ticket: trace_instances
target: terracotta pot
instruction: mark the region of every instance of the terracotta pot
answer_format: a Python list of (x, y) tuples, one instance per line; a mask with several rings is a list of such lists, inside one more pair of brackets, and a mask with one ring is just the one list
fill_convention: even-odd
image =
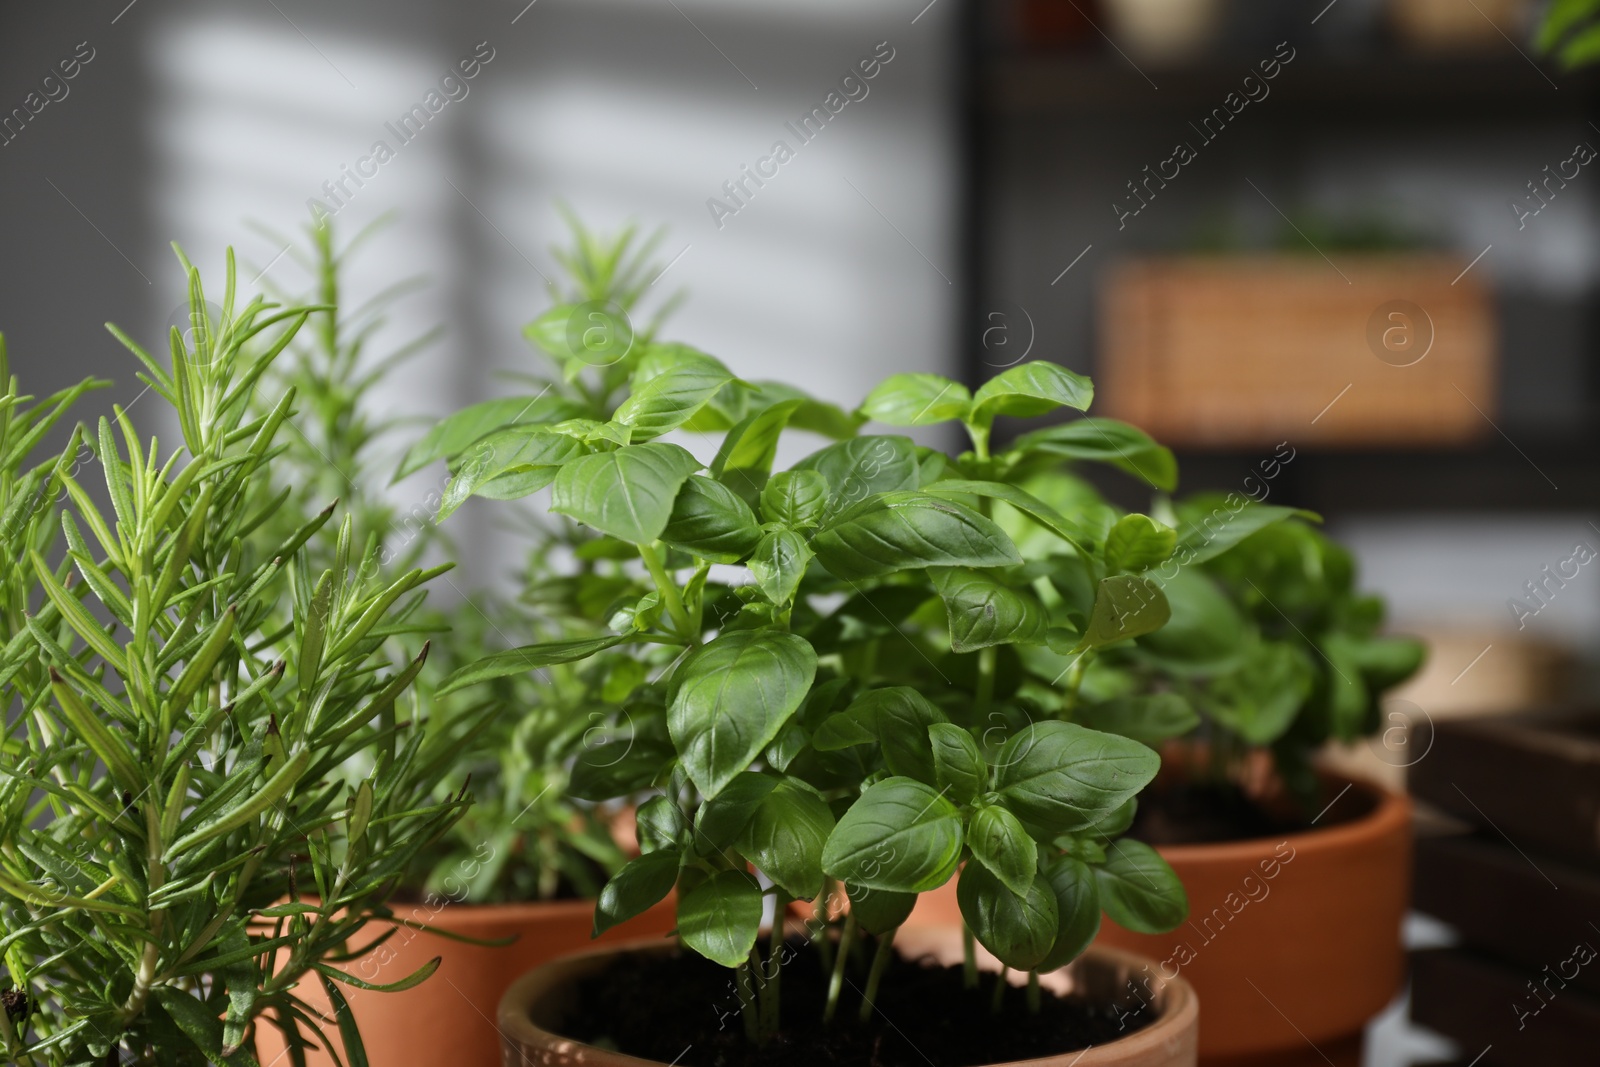
[[(607, 967), (619, 952), (666, 952), (672, 945), (648, 942), (634, 945), (594, 950), (553, 961), (528, 973), (514, 983), (500, 1002), (498, 1019), (504, 1042), (504, 1065), (516, 1067), (659, 1067), (649, 1061), (581, 1043), (559, 1035), (565, 1014), (569, 1011), (576, 980)], [(1195, 1066), (1199, 1007), (1193, 989), (1181, 978), (1170, 980), (1153, 979), (1150, 1003), (1159, 1014), (1154, 1023), (1122, 1040), (1087, 1050), (1014, 1063), (1005, 1067), (1188, 1067)], [(1044, 985), (1059, 992), (1074, 990), (1108, 1000), (1124, 998), (1133, 978), (1153, 969), (1152, 961), (1120, 950), (1096, 946), (1068, 967), (1042, 978)], [(961, 943), (957, 927), (903, 928), (894, 945), (905, 956), (932, 956), (949, 965), (961, 962)], [(979, 961), (986, 969), (999, 970), (992, 957)]]
[[(1155, 972), (1189, 979), (1204, 1005), (1206, 1025), (1200, 1044), (1201, 1062), (1213, 1067), (1231, 1063), (1286, 1065), (1300, 1063), (1359, 1063), (1362, 1029), (1399, 991), (1405, 971), (1400, 929), (1410, 895), (1411, 845), (1410, 800), (1371, 785), (1334, 778), (1334, 794), (1346, 785), (1366, 798), (1372, 810), (1354, 821), (1276, 838), (1202, 845), (1164, 846), (1157, 849), (1181, 878), (1190, 901), (1190, 920), (1168, 935), (1138, 935), (1105, 920), (1097, 944), (1130, 949), (1156, 961)], [(959, 918), (953, 883), (919, 899), (911, 923), (949, 923)]]
[[(487, 947), (463, 943), (429, 932), (402, 927), (368, 956), (335, 966), (369, 982), (388, 983), (405, 978), (437, 955), (442, 961), (436, 972), (420, 985), (395, 994), (340, 987), (358, 1020), (371, 1067), (407, 1067), (412, 1064), (460, 1067), (496, 1067), (500, 1062), (500, 1036), (493, 1021), (500, 998), (518, 976), (552, 959), (597, 944), (591, 937), (594, 902), (578, 900), (500, 905), (420, 904), (396, 907), (397, 916), (484, 941), (518, 937), (509, 947)], [(607, 932), (597, 943), (636, 942), (643, 938), (662, 938), (675, 927), (675, 902), (670, 898), (640, 916)], [(261, 1063), (273, 1063), (283, 1046), (274, 1027), (261, 1026)], [(298, 995), (327, 1012), (327, 1001), (318, 981), (302, 981)], [(325, 1052), (308, 1056), (308, 1063), (331, 1067), (334, 1061)], [(390, 928), (376, 921), (368, 926), (372, 941)]]

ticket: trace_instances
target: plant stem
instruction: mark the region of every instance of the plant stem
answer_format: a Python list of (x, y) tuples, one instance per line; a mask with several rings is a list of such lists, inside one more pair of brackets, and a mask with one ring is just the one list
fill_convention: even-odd
[(892, 946), (898, 927), (879, 937), (876, 951), (870, 970), (858, 1017), (862, 1023), (868, 1022), (872, 1015), (880, 983), (892, 956)]
[(1038, 972), (1032, 969), (1028, 974), (1027, 997), (1027, 1007), (1030, 1014), (1038, 1015), (1041, 1008), (1041, 992)]
[(775, 889), (774, 919), (770, 935), (767, 965), (762, 988), (762, 1029), (764, 1037), (771, 1037), (777, 1034), (781, 1024), (780, 1013), (781, 1008), (780, 981), (785, 945), (785, 916), (790, 897), (781, 889)]
[(963, 958), (963, 986), (967, 989), (976, 989), (979, 983), (976, 956), (975, 938), (970, 928), (963, 921), (962, 926)]
[(977, 686), (974, 705), (977, 718), (982, 721), (992, 705), (995, 686), (996, 662), (996, 649), (993, 645), (982, 648), (979, 652)]
[(741, 1006), (741, 1017), (746, 1038), (753, 1044), (759, 1044), (761, 1038), (758, 1013), (752, 982), (749, 961), (738, 965), (736, 972), (736, 986)]
[(830, 935), (829, 914), (836, 882), (831, 877), (825, 876), (822, 891), (817, 898), (813, 914), (811, 940), (818, 953), (823, 970), (831, 972), (833, 963), (833, 947)]
[(1003, 966), (996, 978), (991, 1001), (991, 1014), (999, 1014), (1003, 1006), (1004, 996), (1009, 984), (1006, 979), (1010, 969)]
[(856, 921), (853, 913), (847, 914), (828, 988), (823, 1019), (824, 1023), (830, 1023), (835, 1013), (844, 977), (843, 973), (855, 935)]
[(680, 636), (691, 642), (696, 639), (686, 608), (676, 584), (667, 572), (658, 543), (637, 545), (642, 558), (661, 596), (662, 601)]

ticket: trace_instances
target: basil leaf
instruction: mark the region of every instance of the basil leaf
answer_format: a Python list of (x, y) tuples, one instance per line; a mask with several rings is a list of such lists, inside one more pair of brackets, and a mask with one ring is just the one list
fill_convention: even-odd
[(622, 738), (599, 745), (586, 745), (575, 758), (567, 788), (568, 794), (577, 799), (600, 802), (632, 794), (651, 785), (673, 755), (664, 740), (649, 739), (635, 736)]
[(597, 937), (609, 929), (644, 912), (665, 898), (671, 891), (676, 881), (680, 865), (680, 856), (674, 850), (660, 850), (645, 854), (628, 862), (603, 887), (595, 906), (593, 936)]
[(909, 438), (892, 435), (876, 435), (852, 438), (824, 448), (800, 460), (793, 469), (797, 471), (815, 471), (823, 475), (829, 488), (829, 499), (823, 518), (829, 518), (878, 493), (915, 489), (918, 484), (919, 470), (915, 446)]
[(1046, 867), (1041, 879), (1048, 883), (1056, 901), (1058, 920), (1055, 941), (1049, 953), (1037, 968), (1042, 972), (1053, 971), (1070, 963), (1084, 952), (1097, 936), (1101, 922), (1101, 907), (1095, 875), (1087, 865), (1071, 857), (1059, 857)]
[(1048, 361), (1031, 361), (1007, 369), (984, 384), (974, 395), (968, 421), (979, 428), (988, 428), (998, 414), (1025, 417), (1043, 414), (1064, 406), (1086, 411), (1093, 399), (1093, 385), (1089, 379)]
[(1169, 605), (1169, 621), (1159, 629), (1138, 639), (1137, 651), (1141, 659), (1153, 659), (1164, 669), (1177, 674), (1215, 673), (1229, 669), (1242, 661), (1242, 650), (1248, 647), (1247, 624), (1238, 607), (1223, 593), (1214, 580), (1198, 568), (1182, 568), (1170, 577), (1163, 576), (1160, 585)]
[(1175, 531), (1141, 514), (1128, 514), (1118, 520), (1107, 536), (1104, 548), (1104, 558), (1108, 568), (1114, 571), (1140, 571), (1171, 556), (1176, 545), (1177, 535)]
[(973, 815), (968, 826), (967, 841), (974, 858), (991, 872), (1015, 894), (1023, 897), (1033, 884), (1037, 869), (1038, 855), (1036, 843), (1015, 816), (999, 805), (987, 804), (980, 806)]
[(801, 400), (787, 400), (767, 407), (744, 418), (728, 431), (710, 469), (711, 475), (734, 490), (753, 508), (758, 505), (761, 492), (769, 477), (782, 432), (800, 404)]
[(722, 791), (702, 805), (696, 818), (695, 847), (703, 855), (712, 855), (733, 846), (763, 801), (776, 787), (779, 779), (759, 773), (746, 771), (735, 776)]
[(935, 785), (956, 804), (961, 805), (968, 803), (985, 790), (987, 785), (987, 766), (976, 741), (966, 729), (949, 723), (934, 723), (928, 727), (934, 766)]
[(652, 542), (659, 538), (669, 521), (680, 487), (701, 464), (686, 450), (674, 444), (647, 443), (582, 457), (563, 466), (554, 483), (551, 510), (571, 517), (603, 533), (640, 545)]
[(1155, 631), (1165, 624), (1170, 616), (1170, 608), (1160, 586), (1145, 577), (1118, 575), (1100, 580), (1088, 625), (1077, 649), (1099, 648)]
[(891, 777), (868, 788), (849, 808), (832, 831), (821, 859), (825, 873), (848, 883), (875, 890), (914, 893), (930, 890), (948, 881), (959, 863), (963, 839), (961, 820), (955, 806), (929, 786), (909, 778)]
[(823, 877), (821, 862), (823, 848), (835, 824), (831, 811), (820, 793), (797, 779), (786, 779), (779, 782), (759, 804), (737, 840), (738, 851), (773, 882), (794, 898), (811, 900), (821, 891)]
[(1006, 966), (1020, 970), (1032, 970), (1048, 957), (1055, 940), (1058, 924), (1057, 902), (1052, 887), (1043, 879), (1036, 879), (1025, 894), (1015, 893), (981, 863), (968, 863), (962, 871), (957, 888), (958, 903), (963, 917), (976, 938)]
[(998, 644), (1019, 643), (1043, 643), (1050, 620), (1043, 607), (1031, 593), (1015, 589), (981, 572), (958, 568), (932, 568), (928, 573), (946, 608), (952, 652), (963, 653)]
[(1025, 821), (1055, 832), (1071, 832), (1090, 828), (1144, 788), (1159, 770), (1160, 758), (1153, 750), (1137, 742), (1070, 723), (1048, 721), (1029, 724), (1002, 747), (995, 760), (999, 770), (996, 786), (1007, 807)]
[(995, 523), (962, 504), (918, 492), (894, 492), (877, 495), (843, 512), (814, 536), (812, 544), (819, 558), (833, 575), (848, 580), (877, 577), (903, 570), (933, 566), (1005, 566), (1022, 562), (1007, 535)]
[(737, 563), (753, 550), (761, 537), (761, 531), (748, 505), (730, 488), (710, 478), (692, 474), (683, 484), (675, 498), (669, 520), (660, 534), (660, 540), (707, 560), (720, 563)]
[(822, 520), (829, 496), (829, 488), (825, 476), (817, 470), (794, 470), (774, 474), (761, 493), (760, 506), (762, 515), (767, 521), (780, 523), (792, 529), (799, 529), (815, 526)]
[(1201, 518), (1183, 522), (1180, 526), (1177, 554), (1184, 564), (1204, 563), (1216, 557), (1257, 531), (1292, 517), (1320, 522), (1320, 516), (1306, 510), (1274, 505), (1247, 503), (1236, 511), (1220, 505)]
[(919, 896), (914, 893), (899, 893), (882, 890), (875, 890), (846, 884), (850, 911), (855, 917), (858, 925), (868, 933), (879, 935), (885, 934), (899, 927), (910, 917)]
[(883, 381), (867, 396), (858, 409), (861, 414), (884, 424), (899, 426), (920, 426), (964, 418), (971, 404), (971, 394), (965, 386), (941, 375), (926, 373), (904, 373), (893, 375)]
[(668, 797), (658, 796), (645, 801), (636, 811), (636, 833), (640, 849), (643, 854), (664, 850), (670, 850), (677, 854), (682, 852), (689, 844), (690, 831), (688, 823), (679, 807)]
[(947, 717), (923, 695), (911, 687), (900, 686), (876, 689), (862, 694), (842, 714), (852, 716), (868, 726), (879, 743), (884, 763), (890, 774), (913, 778), (928, 785), (934, 782), (933, 752), (927, 729), (932, 725), (947, 722)]
[(683, 945), (722, 966), (732, 968), (747, 962), (757, 937), (763, 910), (761, 888), (751, 876), (741, 871), (720, 871), (682, 895), (678, 903), (678, 934)]
[(1076, 721), (1091, 729), (1114, 733), (1153, 747), (1172, 739), (1186, 735), (1200, 725), (1201, 719), (1188, 700), (1176, 693), (1167, 692), (1138, 696), (1114, 698), (1099, 704), (1081, 706), (1075, 716)]
[(569, 402), (557, 397), (547, 396), (498, 398), (472, 405), (440, 420), (407, 451), (394, 477), (398, 481), (438, 459), (457, 456), (476, 442), (496, 431), (511, 425), (540, 424), (577, 414)]
[(673, 363), (644, 380), (640, 380), (646, 369), (642, 362), (634, 377), (633, 390), (612, 415), (613, 421), (632, 428), (634, 440), (658, 436), (684, 424), (727, 384), (734, 380), (734, 375), (716, 359), (690, 350), (674, 352)]
[(691, 653), (677, 669), (672, 683), (667, 716), (668, 728), (687, 773), (705, 798), (714, 797), (738, 774), (746, 770), (766, 746), (773, 741), (805, 697), (816, 671), (816, 654), (809, 643), (797, 635), (768, 631), (738, 631), (724, 634)]
[(1107, 463), (1141, 479), (1154, 488), (1170, 494), (1178, 483), (1178, 466), (1171, 451), (1157, 443), (1143, 431), (1128, 423), (1106, 418), (1082, 418), (1068, 423), (1024, 434), (1014, 442), (1014, 451), (1022, 453), (1039, 452), (1075, 459)]
[(435, 520), (442, 521), (472, 495), (503, 476), (541, 472), (531, 483), (525, 478), (521, 484), (532, 484), (539, 488), (554, 478), (558, 467), (585, 452), (584, 446), (567, 436), (550, 432), (540, 427), (527, 426), (497, 431), (474, 444), (447, 486)]
[(1112, 844), (1106, 863), (1094, 871), (1102, 906), (1109, 917), (1126, 929), (1136, 933), (1155, 934), (1171, 930), (1183, 921), (1188, 912), (1188, 900), (1181, 882), (1173, 870), (1155, 850), (1141, 842), (1126, 838)]
[[(1317, 668), (1304, 650), (1290, 645), (1262, 643), (1253, 650), (1238, 669), (1213, 679), (1205, 691), (1205, 706), (1211, 718), (1253, 745), (1268, 745), (1283, 735), (1310, 698), (1316, 682)], [(1355, 695), (1355, 717), (1358, 721), (1366, 706), (1366, 691), (1361, 687)], [(1341, 683), (1336, 675), (1330, 675), (1330, 688), (1337, 694)], [(1359, 674), (1351, 679), (1356, 686), (1360, 685)]]
[(746, 564), (757, 586), (765, 597), (775, 605), (782, 606), (790, 603), (813, 555), (812, 549), (802, 536), (788, 529), (774, 529), (762, 536)]

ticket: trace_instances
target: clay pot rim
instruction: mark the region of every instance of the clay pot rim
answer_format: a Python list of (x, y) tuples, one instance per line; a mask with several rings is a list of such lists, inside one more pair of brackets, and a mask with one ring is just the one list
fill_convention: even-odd
[[(551, 918), (571, 919), (592, 915), (596, 902), (592, 899), (562, 899), (558, 900), (499, 903), (475, 903), (448, 901), (434, 913), (428, 924), (443, 926), (454, 931), (476, 927), (515, 924)], [(398, 902), (391, 900), (389, 905), (397, 919), (416, 920), (410, 911), (428, 911), (431, 905), (425, 900)], [(389, 923), (388, 919), (374, 918), (373, 923)]]
[(1155, 846), (1160, 855), (1170, 863), (1192, 867), (1210, 864), (1222, 866), (1252, 863), (1261, 858), (1273, 856), (1275, 848), (1286, 841), (1298, 854), (1305, 852), (1316, 854), (1342, 851), (1392, 837), (1410, 824), (1412, 803), (1409, 797), (1367, 780), (1323, 772), (1323, 779), (1363, 792), (1375, 802), (1372, 810), (1357, 819), (1324, 827), (1235, 841)]
[[(527, 1004), (555, 983), (549, 977), (551, 971), (575, 963), (631, 952), (666, 952), (679, 948), (676, 939), (645, 939), (594, 948), (562, 956), (524, 974), (509, 987), (500, 1002), (497, 1013), (498, 1027), (506, 1038), (525, 1046), (557, 1050), (564, 1060), (577, 1063), (602, 1061), (613, 1067), (664, 1067), (658, 1062), (598, 1048), (545, 1029), (531, 1021)], [(982, 1065), (986, 1067), (1049, 1067), (1064, 1062), (1076, 1067), (1115, 1067), (1141, 1061), (1146, 1054), (1156, 1059), (1197, 1028), (1199, 1009), (1198, 997), (1185, 978), (1161, 979), (1155, 995), (1162, 1011), (1152, 1024), (1110, 1044), (1053, 1054), (1047, 1057)], [(1116, 948), (1092, 944), (1078, 959), (1100, 962), (1135, 973), (1152, 963), (1146, 956)], [(603, 1060), (590, 1060), (585, 1054), (601, 1056)]]

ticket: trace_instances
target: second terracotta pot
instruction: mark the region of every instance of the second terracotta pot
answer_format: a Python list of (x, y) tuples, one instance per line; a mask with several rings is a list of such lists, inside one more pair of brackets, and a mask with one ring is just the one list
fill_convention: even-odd
[[(561, 1034), (577, 980), (608, 967), (620, 952), (670, 952), (672, 945), (653, 942), (590, 951), (550, 962), (517, 979), (500, 1002), (498, 1019), (504, 1042), (504, 1064), (555, 1067), (662, 1067), (657, 1063), (579, 1042)], [(1155, 1022), (1118, 1041), (1078, 1051), (1008, 1064), (1003, 1067), (1191, 1067), (1195, 1066), (1199, 1008), (1193, 989), (1182, 978), (1156, 979), (1146, 986), (1153, 994), (1148, 1003), (1158, 1014)], [(1058, 992), (1077, 992), (1099, 1001), (1122, 1003), (1130, 996), (1128, 990), (1142, 985), (1151, 961), (1120, 950), (1095, 946), (1073, 964), (1041, 979), (1046, 986)], [(959, 929), (952, 926), (903, 928), (895, 940), (895, 950), (908, 957), (933, 957), (948, 965), (958, 965), (963, 957)], [(984, 952), (979, 965), (998, 971), (998, 964)], [(982, 1011), (973, 1013), (981, 1026)]]
[[(675, 903), (670, 899), (592, 941), (593, 902), (584, 900), (498, 905), (474, 905), (454, 903), (395, 905), (397, 916), (436, 929), (481, 940), (518, 939), (507, 947), (488, 947), (460, 942), (429, 931), (402, 927), (368, 955), (336, 966), (367, 982), (392, 983), (414, 972), (436, 956), (442, 959), (437, 971), (420, 985), (395, 994), (340, 987), (357, 1019), (371, 1067), (496, 1067), (500, 1062), (501, 1036), (494, 1022), (499, 999), (517, 977), (552, 959), (600, 943), (662, 939), (675, 925)], [(267, 1025), (261, 1041), (262, 1063), (270, 1063), (283, 1047), (274, 1029)], [(314, 979), (300, 984), (300, 995), (326, 1012), (327, 1000)], [(368, 942), (388, 931), (389, 925), (377, 921), (368, 925)], [(307, 1058), (318, 1067), (334, 1067), (332, 1058), (321, 1052)]]
[[(1332, 787), (1341, 804), (1365, 803), (1370, 810), (1357, 819), (1320, 829), (1257, 840), (1158, 848), (1185, 886), (1191, 908), (1187, 922), (1167, 935), (1136, 935), (1106, 920), (1096, 944), (1125, 948), (1152, 959), (1152, 974), (1188, 979), (1201, 999), (1205, 1023), (1200, 1042), (1200, 1062), (1206, 1066), (1295, 1067), (1302, 1063), (1359, 1066), (1364, 1028), (1399, 993), (1405, 971), (1400, 929), (1410, 895), (1411, 828), (1409, 799), (1364, 783), (1337, 781)], [(952, 884), (921, 897), (910, 921), (943, 924), (960, 917)]]

